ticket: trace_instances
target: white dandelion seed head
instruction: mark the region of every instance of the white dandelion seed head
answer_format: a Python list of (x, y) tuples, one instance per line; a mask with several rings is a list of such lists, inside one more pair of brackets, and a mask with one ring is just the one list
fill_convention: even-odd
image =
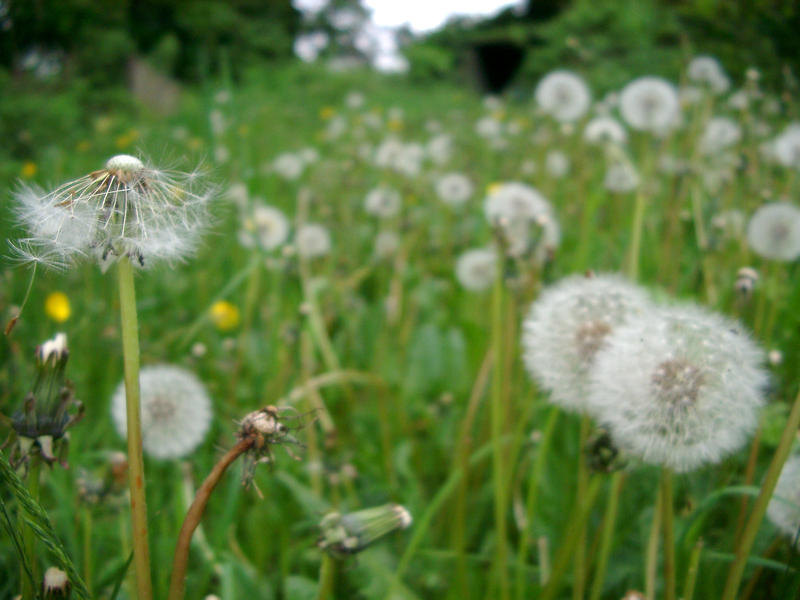
[(272, 170), (284, 179), (292, 181), (297, 180), (302, 174), (306, 164), (302, 157), (296, 154), (287, 152), (279, 155), (274, 159), (271, 166)]
[(534, 187), (518, 182), (506, 182), (493, 187), (484, 202), (484, 212), (489, 223), (501, 230), (508, 246), (507, 250), (511, 256), (521, 256), (533, 250), (533, 256), (542, 263), (560, 243), (560, 228), (551, 205)]
[(17, 219), (28, 230), (28, 236), (18, 241), (17, 246), (44, 263), (70, 264), (82, 256), (94, 256), (102, 266), (107, 266), (120, 257), (128, 255), (136, 266), (148, 266), (154, 261), (163, 260), (172, 261), (184, 259), (193, 252), (209, 220), (208, 206), (213, 196), (213, 189), (200, 184), (197, 173), (184, 173), (155, 169), (128, 155), (118, 155), (108, 160), (105, 168), (64, 184), (49, 193), (36, 188), (24, 187), (15, 193)]
[(708, 463), (715, 463), (741, 447), (756, 427), (768, 376), (763, 367), (764, 353), (735, 322), (696, 306), (679, 306), (654, 309), (630, 320), (607, 337), (605, 349), (597, 355), (590, 377), (588, 400), (588, 412), (608, 428), (616, 444), (623, 450), (647, 463), (666, 466), (678, 472), (686, 472)]
[(491, 286), (496, 278), (497, 268), (497, 254), (493, 248), (480, 248), (468, 250), (461, 254), (457, 260), (455, 271), (458, 282), (467, 290), (476, 292), (485, 290)]
[(800, 123), (790, 123), (778, 137), (773, 140), (769, 148), (771, 156), (780, 164), (786, 167), (800, 169)]
[(401, 241), (399, 236), (395, 231), (389, 230), (379, 232), (375, 239), (374, 248), (375, 256), (379, 259), (387, 259), (392, 257), (396, 254), (400, 247)]
[(624, 193), (632, 191), (637, 188), (640, 183), (640, 178), (635, 168), (629, 162), (618, 162), (613, 164), (607, 169), (604, 181), (604, 187), (611, 192), (620, 193)]
[(750, 97), (746, 89), (740, 89), (729, 96), (728, 101), (728, 106), (734, 109), (739, 110), (744, 110), (748, 108), (750, 101)]
[(366, 196), (364, 202), (364, 208), (367, 213), (379, 218), (390, 218), (399, 214), (402, 204), (401, 194), (397, 190), (384, 186), (380, 186), (369, 191)]
[(570, 160), (566, 154), (559, 150), (552, 150), (547, 153), (545, 161), (545, 168), (552, 177), (561, 178), (565, 176), (570, 171)]
[(627, 134), (622, 124), (614, 118), (607, 116), (600, 116), (592, 119), (586, 126), (583, 134), (586, 141), (593, 144), (612, 144), (623, 145), (627, 140)]
[(275, 207), (264, 204), (258, 203), (253, 208), (251, 213), (243, 218), (238, 237), (241, 244), (247, 248), (259, 247), (264, 250), (268, 251), (282, 246), (288, 238), (290, 227), (289, 221), (283, 212)]
[(439, 198), (446, 204), (454, 208), (461, 207), (467, 202), (474, 192), (474, 187), (470, 179), (464, 173), (452, 172), (442, 176), (436, 181), (435, 186), (436, 192)]
[(620, 111), (624, 120), (634, 129), (648, 131), (661, 135), (669, 131), (679, 122), (680, 114), (680, 106), (677, 92), (674, 86), (666, 80), (657, 77), (647, 76), (636, 79), (629, 83), (622, 91), (620, 97)]
[(705, 85), (715, 94), (721, 94), (726, 92), (730, 87), (730, 80), (719, 62), (716, 58), (709, 56), (697, 56), (688, 64), (687, 73), (689, 79), (697, 83)]
[(766, 203), (756, 211), (749, 221), (747, 229), (747, 239), (752, 250), (764, 258), (781, 261), (792, 261), (800, 257), (800, 208), (788, 203)]
[[(212, 419), (211, 401), (202, 382), (192, 373), (180, 367), (169, 365), (155, 365), (142, 368), (139, 375), (143, 450), (150, 456), (160, 459), (173, 459), (186, 456), (196, 449), (204, 440)], [(122, 381), (112, 396), (111, 415), (116, 431), (124, 438), (127, 433), (126, 400), (125, 386)]]
[(503, 125), (501, 121), (490, 115), (480, 118), (475, 124), (475, 132), (481, 137), (488, 140), (494, 140), (500, 138), (503, 133)]
[(535, 100), (544, 112), (561, 122), (572, 122), (578, 120), (587, 113), (591, 103), (591, 96), (588, 86), (581, 77), (572, 72), (564, 70), (559, 70), (546, 75), (539, 83), (535, 91)]
[(778, 529), (794, 543), (796, 548), (800, 550), (800, 541), (798, 537), (800, 533), (800, 455), (795, 454), (786, 461), (779, 477), (773, 496), (768, 505), (767, 516)]
[(608, 336), (627, 321), (647, 311), (650, 304), (647, 292), (620, 276), (612, 274), (602, 274), (589, 277), (577, 275), (568, 277), (545, 289), (531, 307), (522, 325), (523, 360), (528, 373), (545, 389), (551, 392), (550, 400), (568, 411), (585, 412), (590, 371), (600, 351), (605, 347)]
[(329, 253), (331, 248), (331, 239), (328, 231), (323, 225), (312, 223), (307, 223), (298, 227), (295, 237), (295, 243), (298, 254), (302, 257), (308, 259), (320, 257)]
[(712, 227), (719, 232), (724, 238), (732, 240), (738, 240), (743, 238), (745, 230), (746, 218), (743, 212), (737, 209), (729, 209), (716, 214), (712, 217), (711, 222)]
[(453, 152), (453, 141), (450, 135), (443, 133), (432, 137), (428, 142), (425, 149), (428, 157), (437, 165), (445, 165), (450, 159)]
[(740, 141), (742, 134), (741, 128), (738, 123), (731, 119), (726, 117), (714, 117), (708, 121), (699, 141), (699, 146), (702, 153), (707, 155), (716, 153), (726, 149), (736, 144)]

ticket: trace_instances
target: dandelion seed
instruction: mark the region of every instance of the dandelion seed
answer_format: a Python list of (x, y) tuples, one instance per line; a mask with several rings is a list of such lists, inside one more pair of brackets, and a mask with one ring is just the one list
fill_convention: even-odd
[(648, 463), (666, 466), (678, 472), (686, 472), (708, 463), (715, 463), (741, 447), (756, 427), (768, 377), (763, 367), (764, 354), (735, 322), (694, 306), (655, 309), (631, 319), (608, 336), (604, 350), (598, 353), (591, 373), (588, 398), (588, 411), (609, 428), (614, 440), (622, 450)]
[(466, 290), (478, 292), (489, 288), (495, 280), (497, 271), (497, 253), (490, 248), (474, 249), (466, 251), (458, 258), (455, 271), (457, 280)]
[(210, 312), (211, 319), (217, 329), (221, 331), (230, 331), (234, 329), (238, 326), (240, 319), (239, 309), (234, 305), (229, 302), (224, 300), (216, 301), (211, 307)]
[(792, 261), (800, 257), (800, 208), (788, 203), (771, 203), (761, 206), (751, 218), (748, 225), (747, 232), (748, 242), (753, 251), (764, 258), (781, 261)]
[(767, 514), (770, 521), (779, 529), (781, 533), (789, 538), (798, 550), (800, 550), (800, 504), (800, 455), (795, 454), (786, 461), (778, 479), (773, 496), (768, 505)]
[[(203, 385), (193, 373), (179, 367), (168, 365), (157, 365), (141, 368), (140, 381), (143, 450), (155, 458), (164, 459), (180, 458), (189, 454), (202, 443), (209, 428), (212, 416), (211, 402)], [(118, 386), (112, 398), (111, 414), (116, 430), (124, 438), (127, 430), (125, 387), (123, 382)]]
[(212, 196), (212, 190), (199, 186), (197, 174), (162, 171), (145, 165), (137, 158), (126, 154), (110, 158), (105, 168), (63, 185), (48, 194), (29, 187), (23, 187), (15, 194), (18, 220), (28, 229), (29, 237), (22, 239), (18, 247), (45, 262), (68, 263), (84, 255), (93, 255), (104, 269), (120, 256), (127, 256), (138, 266), (146, 266), (157, 260), (182, 260), (192, 252), (208, 222), (207, 208)]
[(664, 134), (674, 127), (680, 116), (678, 96), (674, 86), (665, 80), (655, 77), (641, 77), (628, 84), (620, 94), (620, 111), (625, 121), (634, 129), (648, 131), (658, 134)]
[(535, 97), (538, 104), (545, 112), (560, 122), (570, 122), (578, 120), (588, 111), (591, 101), (591, 96), (588, 87), (582, 78), (570, 71), (560, 70), (546, 75), (538, 84), (535, 93)]
[(571, 276), (546, 289), (531, 307), (523, 323), (522, 340), (523, 360), (528, 373), (544, 388), (551, 392), (550, 401), (570, 411), (584, 411), (589, 380), (589, 374), (598, 353), (606, 344), (607, 337), (616, 329), (632, 318), (646, 311), (650, 305), (647, 294), (640, 288), (617, 275), (604, 274), (590, 277)]
[(48, 317), (54, 321), (60, 323), (64, 322), (69, 319), (71, 312), (71, 307), (68, 297), (62, 292), (52, 292), (45, 298), (45, 312)]

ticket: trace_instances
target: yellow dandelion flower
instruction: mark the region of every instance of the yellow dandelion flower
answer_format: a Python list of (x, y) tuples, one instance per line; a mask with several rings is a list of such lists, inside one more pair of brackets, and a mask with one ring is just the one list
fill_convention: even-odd
[(503, 186), (503, 184), (499, 182), (495, 182), (491, 183), (487, 186), (486, 191), (487, 195), (491, 195), (499, 191)]
[(211, 319), (218, 330), (223, 331), (229, 331), (234, 329), (238, 326), (240, 319), (239, 309), (234, 305), (226, 301), (222, 300), (214, 303), (210, 310)]
[(24, 178), (31, 178), (36, 174), (37, 170), (37, 166), (33, 161), (28, 161), (23, 164), (21, 171), (21, 176)]
[(59, 323), (64, 322), (71, 316), (71, 307), (68, 297), (62, 292), (52, 292), (45, 298), (45, 312), (49, 318)]
[(335, 115), (335, 109), (330, 106), (326, 106), (321, 108), (319, 113), (320, 119), (327, 120), (331, 118)]
[(403, 127), (403, 121), (399, 119), (392, 119), (388, 121), (387, 125), (389, 130), (394, 131), (398, 131), (402, 129)]

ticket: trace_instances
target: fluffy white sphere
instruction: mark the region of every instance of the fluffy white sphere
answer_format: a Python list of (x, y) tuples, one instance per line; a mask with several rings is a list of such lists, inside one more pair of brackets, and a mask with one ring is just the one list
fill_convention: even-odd
[(608, 428), (617, 445), (624, 451), (648, 463), (666, 466), (678, 472), (686, 472), (708, 463), (715, 463), (741, 447), (758, 424), (758, 412), (763, 402), (762, 393), (769, 379), (762, 366), (764, 355), (737, 323), (695, 306), (682, 306), (656, 309), (632, 319), (609, 335), (604, 349), (598, 354), (589, 379), (588, 411)]
[(649, 131), (659, 134), (663, 134), (670, 129), (679, 121), (680, 109), (678, 94), (674, 86), (664, 79), (649, 76), (639, 78), (629, 83), (622, 91), (620, 97), (620, 111), (625, 121), (634, 129)]
[(786, 461), (780, 475), (772, 498), (767, 509), (767, 516), (783, 534), (790, 538), (800, 550), (800, 543), (798, 543), (798, 532), (800, 532), (800, 455), (795, 454)]
[(748, 224), (747, 233), (748, 242), (753, 251), (765, 258), (782, 261), (792, 261), (800, 257), (800, 208), (788, 203), (769, 203), (760, 207), (751, 218)]
[(497, 271), (497, 254), (493, 249), (489, 248), (475, 249), (465, 251), (458, 259), (456, 265), (456, 278), (465, 289), (472, 291), (482, 291), (490, 287), (495, 279)]
[[(158, 459), (173, 459), (189, 455), (203, 440), (208, 430), (212, 416), (211, 402), (203, 385), (193, 373), (179, 367), (168, 365), (157, 365), (142, 368), (140, 372), (140, 391), (142, 438), (144, 452)], [(118, 433), (123, 437), (127, 435), (126, 397), (124, 381), (115, 390), (112, 400), (111, 412), (114, 425)]]
[(369, 191), (365, 197), (364, 206), (365, 211), (370, 214), (379, 218), (390, 218), (397, 215), (400, 212), (402, 201), (400, 194), (397, 190), (386, 187), (378, 187)]
[(295, 238), (295, 243), (298, 254), (302, 257), (307, 259), (314, 258), (326, 255), (330, 251), (331, 245), (331, 241), (329, 231), (323, 226), (318, 224), (308, 223), (300, 226), (297, 230)]
[(461, 173), (455, 172), (445, 174), (437, 180), (435, 185), (436, 193), (443, 202), (454, 208), (462, 206), (472, 195), (474, 191), (473, 184), (467, 176)]
[(544, 111), (560, 122), (572, 122), (581, 118), (588, 110), (591, 103), (591, 95), (588, 87), (584, 80), (574, 73), (564, 70), (559, 70), (546, 75), (538, 84), (535, 93), (535, 97), (538, 104)]

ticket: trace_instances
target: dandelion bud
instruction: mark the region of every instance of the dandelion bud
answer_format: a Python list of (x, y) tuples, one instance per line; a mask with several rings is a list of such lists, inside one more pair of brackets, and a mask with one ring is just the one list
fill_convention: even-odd
[(742, 267), (737, 273), (737, 277), (735, 283), (735, 289), (738, 295), (744, 299), (749, 300), (758, 281), (759, 275), (757, 271), (750, 267)]
[(321, 549), (338, 558), (342, 558), (359, 552), (378, 539), (397, 529), (406, 529), (412, 524), (412, 517), (405, 507), (395, 504), (389, 504), (381, 506), (362, 510), (351, 513), (343, 514), (334, 511), (325, 516), (320, 523), (321, 534), (317, 544)]
[(60, 600), (70, 598), (71, 594), (71, 585), (65, 572), (56, 567), (49, 567), (45, 572), (43, 577), (42, 594), (44, 600)]

